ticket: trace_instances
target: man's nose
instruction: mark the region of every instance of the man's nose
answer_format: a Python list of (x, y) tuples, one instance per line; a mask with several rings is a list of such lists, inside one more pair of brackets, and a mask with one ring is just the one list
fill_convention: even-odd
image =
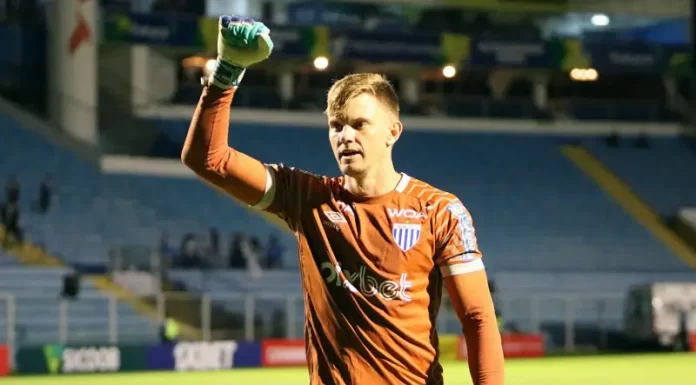
[(349, 125), (344, 125), (344, 126), (341, 131), (341, 137), (342, 141), (351, 141), (351, 142), (355, 140), (355, 136), (356, 130), (352, 127)]

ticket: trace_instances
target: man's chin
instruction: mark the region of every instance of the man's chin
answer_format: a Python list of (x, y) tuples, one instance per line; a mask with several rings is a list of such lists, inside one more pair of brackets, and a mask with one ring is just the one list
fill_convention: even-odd
[(363, 167), (361, 167), (356, 164), (352, 164), (340, 163), (339, 167), (343, 175), (351, 177), (357, 177), (363, 173)]

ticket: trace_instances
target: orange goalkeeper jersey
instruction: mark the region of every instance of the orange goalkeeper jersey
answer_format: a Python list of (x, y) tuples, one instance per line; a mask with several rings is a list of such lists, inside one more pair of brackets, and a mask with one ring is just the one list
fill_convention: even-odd
[(395, 190), (383, 196), (360, 199), (343, 188), (343, 178), (323, 177), (280, 165), (274, 166), (276, 190), (273, 201), (265, 209), (286, 221), (297, 236), (299, 245), (299, 259), (305, 303), (307, 360), (312, 384), (342, 384), (374, 385), (385, 384), (428, 385), (442, 383), (442, 369), (438, 360), (438, 340), (435, 323), (441, 300), (444, 275), (458, 274), (483, 268), (471, 218), (461, 202), (454, 196), (404, 174)]
[(440, 305), (443, 277), (455, 276), (445, 281), (466, 335), (471, 375), (476, 385), (502, 385), (504, 380), (502, 350), (487, 282), (470, 215), (456, 197), (403, 174), (394, 191), (382, 196), (367, 198), (353, 196), (343, 188), (343, 179), (318, 176), (280, 165), (268, 166), (228, 145), (230, 106), (235, 91), (206, 86), (193, 116), (182, 152), (182, 161), (204, 180), (241, 201), (275, 214), (286, 221), (297, 235), (305, 303), (307, 355), (312, 385), (429, 385), (442, 383), (442, 369), (438, 361), (438, 340), (434, 322)]

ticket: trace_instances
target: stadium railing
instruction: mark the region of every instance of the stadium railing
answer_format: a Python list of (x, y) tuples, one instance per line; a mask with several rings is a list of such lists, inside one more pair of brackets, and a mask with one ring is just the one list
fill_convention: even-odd
[[(303, 297), (298, 293), (220, 293), (195, 295), (187, 293), (171, 292), (160, 293), (150, 297), (156, 311), (148, 319), (136, 313), (134, 309), (114, 296), (83, 296), (70, 300), (29, 293), (22, 295), (0, 292), (0, 342), (12, 347), (50, 343), (117, 343), (156, 339), (160, 325), (167, 316), (181, 320), (180, 314), (187, 314), (195, 327), (200, 328), (202, 340), (209, 341), (231, 339), (243, 341), (273, 338), (302, 338), (304, 322)], [(585, 345), (606, 348), (606, 339), (609, 333), (622, 331), (623, 306), (624, 294), (534, 293), (507, 294), (498, 304), (511, 332), (540, 333), (546, 336), (549, 349), (571, 352)], [(448, 303), (444, 301), (437, 323), (440, 334), (460, 334), (461, 327)]]

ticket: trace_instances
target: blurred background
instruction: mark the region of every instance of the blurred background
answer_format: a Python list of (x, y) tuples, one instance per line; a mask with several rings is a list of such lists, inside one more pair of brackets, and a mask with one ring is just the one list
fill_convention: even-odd
[[(317, 173), (339, 174), (328, 145), (323, 112), (327, 90), (335, 79), (349, 73), (368, 71), (386, 74), (400, 95), (405, 133), (394, 151), (398, 169), (458, 195), (473, 214), (496, 301), (500, 327), (511, 345), (509, 356), (647, 350), (696, 350), (696, 152), (693, 6), (688, 0), (547, 0), (316, 1), (288, 0), (0, 0), (0, 181), (5, 189), (0, 196), (0, 349), (4, 344), (10, 365), (50, 372), (50, 357), (69, 357), (44, 347), (119, 346), (156, 345), (185, 340), (254, 342), (283, 340), (301, 347), (304, 319), (295, 238), (281, 223), (247, 209), (204, 184), (182, 166), (178, 157), (201, 88), (199, 79), (208, 73), (215, 55), (217, 17), (222, 14), (245, 14), (269, 24), (275, 44), (273, 57), (248, 72), (233, 104), (231, 140), (234, 146), (267, 162), (281, 162)], [(437, 321), (440, 333), (454, 337), (442, 355), (461, 358), (460, 325), (446, 300)], [(204, 347), (226, 351), (211, 342)]]

